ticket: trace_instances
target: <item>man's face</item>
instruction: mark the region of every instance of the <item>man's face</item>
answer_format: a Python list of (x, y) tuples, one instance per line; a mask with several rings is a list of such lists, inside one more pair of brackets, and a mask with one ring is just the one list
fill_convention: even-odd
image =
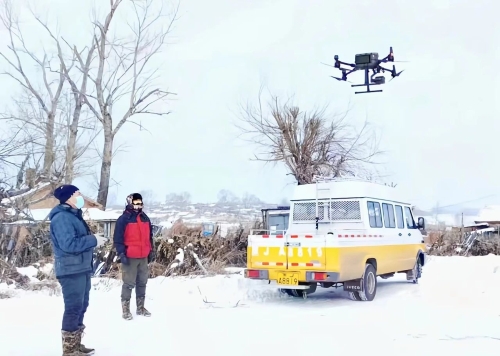
[(72, 207), (75, 208), (76, 206), (76, 198), (80, 196), (82, 196), (81, 195), (80, 191), (76, 191), (68, 200), (66, 203)]
[(132, 202), (133, 209), (135, 210), (139, 210), (143, 208), (143, 204), (142, 200), (138, 199), (134, 199)]

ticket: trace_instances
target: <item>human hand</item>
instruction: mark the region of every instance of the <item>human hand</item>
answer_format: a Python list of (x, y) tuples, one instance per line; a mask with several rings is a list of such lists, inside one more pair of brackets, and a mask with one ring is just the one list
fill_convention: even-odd
[(121, 254), (119, 255), (120, 259), (120, 262), (125, 265), (129, 265), (129, 261), (125, 254)]
[(153, 250), (152, 249), (148, 256), (148, 263), (150, 263), (154, 261), (156, 257), (155, 251)]
[(103, 236), (105, 235), (98, 233), (100, 234), (94, 234), (95, 237), (97, 241), (97, 243), (96, 247), (99, 247), (106, 243), (108, 239)]

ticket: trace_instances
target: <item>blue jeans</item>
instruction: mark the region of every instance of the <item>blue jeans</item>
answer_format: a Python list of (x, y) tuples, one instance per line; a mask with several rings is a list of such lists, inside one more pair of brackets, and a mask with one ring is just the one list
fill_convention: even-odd
[(58, 279), (62, 289), (63, 298), (65, 307), (62, 322), (62, 330), (64, 331), (73, 332), (78, 330), (83, 324), (84, 316), (89, 304), (89, 294), (91, 287), (91, 277), (90, 273), (80, 273), (78, 274), (60, 277)]

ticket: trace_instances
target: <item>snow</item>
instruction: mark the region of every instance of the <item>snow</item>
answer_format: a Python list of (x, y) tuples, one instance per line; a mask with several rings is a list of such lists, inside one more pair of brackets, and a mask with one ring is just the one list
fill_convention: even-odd
[[(328, 353), (361, 355), (366, 354), (400, 355), (445, 354), (468, 355), (497, 355), (500, 336), (500, 304), (497, 299), (500, 292), (500, 257), (491, 255), (482, 257), (432, 257), (424, 269), (423, 276), (418, 285), (407, 282), (402, 274), (387, 280), (380, 280), (376, 299), (372, 302), (356, 302), (348, 300), (345, 293), (337, 290), (320, 288), (306, 300), (292, 298), (281, 294), (264, 282), (242, 279), (241, 269), (232, 269), (228, 275), (211, 277), (183, 278), (159, 277), (149, 280), (146, 305), (153, 314), (151, 318), (134, 316), (133, 322), (121, 319), (120, 282), (106, 278), (93, 279), (89, 308), (85, 320), (87, 326), (84, 343), (97, 349), (96, 356), (131, 356), (160, 354), (173, 355), (237, 355), (312, 354), (323, 355)], [(0, 284), (0, 293), (8, 292), (13, 298), (0, 300), (0, 346), (1, 355), (10, 356), (49, 356), (61, 354), (60, 327), (63, 305), (62, 296), (51, 296), (45, 291), (36, 292), (13, 289)]]
[[(113, 221), (119, 219), (117, 218), (121, 215), (121, 211), (113, 210), (108, 210), (104, 211), (100, 209), (96, 208), (83, 208), (83, 216), (85, 220), (102, 221), (109, 220)], [(44, 209), (28, 209), (23, 212), (30, 217), (35, 221), (44, 221), (48, 216), (52, 208), (48, 208)]]
[(20, 198), (26, 197), (51, 184), (50, 182), (44, 182), (36, 185), (34, 188), (27, 191), (21, 194), (6, 198), (3, 198), (0, 202), (0, 204), (5, 205), (11, 204), (12, 203), (16, 200)]

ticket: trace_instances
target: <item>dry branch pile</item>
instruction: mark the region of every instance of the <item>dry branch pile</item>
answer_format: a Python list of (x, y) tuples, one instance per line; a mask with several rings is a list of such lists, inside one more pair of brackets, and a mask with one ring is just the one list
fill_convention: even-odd
[[(224, 268), (230, 266), (244, 266), (246, 262), (247, 239), (249, 231), (242, 228), (224, 238), (218, 237), (202, 237), (201, 228), (190, 228), (183, 225), (176, 224), (160, 238), (155, 240), (156, 259), (150, 266), (150, 276), (155, 277), (161, 275), (213, 274), (223, 272)], [(111, 277), (119, 276), (120, 263), (110, 242), (97, 251), (97, 260), (104, 265), (102, 272)]]
[[(464, 239), (461, 232), (449, 231), (442, 231), (434, 237), (431, 245), (428, 251), (429, 255), (444, 256), (464, 255), (466, 249), (463, 245)], [(500, 238), (497, 234), (492, 236), (478, 236), (466, 254), (468, 256), (484, 256), (490, 254), (500, 255)]]

